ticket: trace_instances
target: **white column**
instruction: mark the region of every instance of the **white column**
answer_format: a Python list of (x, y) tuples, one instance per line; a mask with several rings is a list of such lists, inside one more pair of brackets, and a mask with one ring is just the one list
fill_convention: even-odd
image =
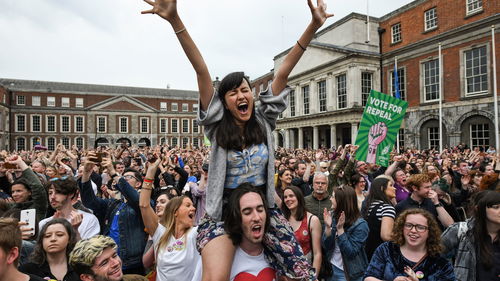
[(314, 126), (313, 129), (313, 149), (318, 149), (319, 147), (319, 130), (318, 126)]
[(297, 146), (295, 142), (295, 131), (291, 129), (289, 129), (290, 135), (290, 148), (296, 148)]
[(327, 77), (326, 83), (327, 95), (327, 111), (333, 111), (335, 108), (335, 95), (334, 78), (332, 74), (330, 72)]
[(311, 79), (309, 84), (310, 92), (309, 99), (310, 97), (309, 104), (309, 108), (310, 114), (315, 114), (319, 112), (319, 103), (318, 94), (317, 83), (315, 80)]
[(286, 129), (285, 131), (284, 142), (284, 148), (290, 148), (290, 129)]
[(351, 140), (352, 138), (351, 143), (354, 144), (355, 144), (358, 130), (358, 126), (357, 123), (351, 123)]
[(274, 148), (277, 149), (278, 145), (279, 138), (278, 134), (280, 133), (276, 130), (273, 131), (274, 143)]
[(298, 128), (298, 148), (304, 148), (303, 141), (303, 128), (299, 127), (301, 128)]
[(331, 144), (329, 145), (333, 146), (337, 146), (336, 137), (336, 124), (332, 124), (334, 125), (330, 125), (330, 134)]

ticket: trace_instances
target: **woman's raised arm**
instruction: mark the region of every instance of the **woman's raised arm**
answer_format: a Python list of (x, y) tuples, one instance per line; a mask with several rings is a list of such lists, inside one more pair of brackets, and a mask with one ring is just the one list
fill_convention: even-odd
[(152, 9), (140, 12), (143, 14), (156, 14), (168, 21), (171, 25), (186, 55), (193, 67), (196, 73), (200, 97), (201, 109), (206, 110), (210, 102), (214, 92), (212, 84), (212, 80), (209, 71), (201, 54), (188, 32), (185, 26), (179, 16), (177, 10), (177, 0), (143, 0), (147, 3), (152, 6)]

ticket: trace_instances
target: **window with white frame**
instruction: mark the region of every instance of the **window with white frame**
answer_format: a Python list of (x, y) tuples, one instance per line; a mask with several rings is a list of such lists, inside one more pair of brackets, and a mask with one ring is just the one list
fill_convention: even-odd
[(425, 27), (425, 31), (431, 30), (437, 28), (438, 24), (437, 13), (436, 7), (434, 7), (424, 12)]
[(17, 151), (26, 150), (26, 139), (24, 137), (20, 137), (16, 139), (16, 149)]
[(31, 131), (34, 132), (41, 132), (41, 115), (31, 115)]
[[(398, 78), (398, 86), (400, 93), (400, 97), (402, 100), (406, 100), (406, 95), (405, 76), (405, 69), (403, 68), (401, 68), (397, 70)], [(395, 77), (394, 75), (394, 71), (391, 71), (391, 92), (393, 97), (396, 97), (396, 89), (394, 86)]]
[(84, 138), (82, 137), (79, 137), (75, 138), (75, 144), (79, 149), (83, 149), (84, 147)]
[(295, 95), (295, 90), (291, 90), (289, 94), (289, 100), (290, 116), (293, 117), (296, 115)]
[(75, 132), (83, 133), (84, 131), (84, 117), (82, 116), (75, 116)]
[(189, 133), (189, 120), (187, 119), (182, 119), (182, 133)]
[(465, 66), (464, 64), (465, 76), (465, 94), (468, 95), (482, 94), (488, 92), (488, 78), (487, 55), (487, 51), (486, 46), (482, 46), (468, 50), (464, 52), (464, 58)]
[(70, 98), (66, 97), (62, 97), (61, 100), (61, 106), (64, 107), (70, 107)]
[(423, 67), (424, 91), (424, 101), (434, 101), (439, 100), (439, 60), (435, 59), (435, 60), (428, 61), (423, 63)]
[(439, 127), (429, 127), (428, 130), (428, 138), (429, 148), (439, 148), (440, 144)]
[(401, 27), (401, 23), (398, 23), (391, 26), (391, 35), (392, 43), (397, 43), (401, 41), (402, 40)]
[(46, 131), (49, 132), (56, 132), (56, 116), (51, 115), (47, 115), (49, 116), (46, 116)]
[(485, 123), (481, 124), (471, 124), (470, 127), (470, 135), (471, 147), (484, 146), (489, 146), (490, 144), (489, 140), (490, 140), (489, 124)]
[(97, 119), (97, 132), (100, 133), (106, 133), (107, 125), (107, 117), (105, 116), (98, 116)]
[(55, 107), (56, 103), (55, 105), (55, 97), (51, 96), (50, 96), (48, 97), (47, 98), (47, 106), (50, 107)]
[(342, 109), (347, 107), (347, 101), (346, 74), (343, 74), (336, 77), (337, 87), (337, 105), (338, 109)]
[(56, 144), (55, 146), (56, 141), (54, 137), (51, 137), (47, 138), (47, 149), (50, 151), (56, 150), (55, 149)]
[(148, 133), (149, 131), (149, 118), (145, 117), (141, 117), (140, 120), (140, 132), (143, 133)]
[(120, 117), (119, 120), (119, 132), (122, 133), (128, 133), (128, 118), (126, 117)]
[(171, 119), (171, 133), (177, 133), (179, 132), (178, 127), (178, 119)]
[(186, 148), (189, 142), (189, 138), (187, 137), (183, 137), (182, 140), (182, 148)]
[(25, 132), (26, 130), (26, 115), (21, 114), (17, 114), (19, 115), (16, 115), (16, 132)]
[(68, 116), (61, 116), (61, 132), (70, 132), (70, 117)]
[(366, 106), (368, 98), (370, 94), (372, 87), (373, 74), (369, 72), (362, 72), (361, 75), (361, 94), (362, 106)]
[(171, 106), (171, 111), (178, 111), (178, 103), (172, 103)]
[(194, 103), (193, 105), (192, 103), (193, 112), (197, 112), (198, 110), (198, 103)]
[(174, 147), (178, 145), (178, 138), (176, 137), (172, 137), (171, 140), (171, 145), (174, 146)]
[(17, 105), (25, 105), (25, 96), (23, 95), (17, 95)]
[(309, 85), (307, 85), (302, 87), (302, 91), (303, 105), (303, 114), (309, 114), (309, 100), (310, 102), (309, 93)]
[(167, 144), (167, 139), (163, 137), (164, 138), (160, 138), (160, 144), (162, 145)]
[(196, 119), (192, 119), (192, 132), (195, 133), (199, 133), (199, 128), (198, 123)]
[(32, 144), (31, 142), (31, 148), (34, 148), (35, 145), (42, 145), (41, 140), (41, 138), (39, 137), (33, 137), (31, 140)]
[(62, 145), (67, 149), (70, 149), (70, 139), (67, 137), (62, 137), (61, 140)]
[(75, 98), (75, 107), (79, 108), (83, 108), (84, 106), (83, 98)]
[(161, 118), (160, 121), (160, 133), (167, 133), (167, 126), (168, 122), (167, 124), (168, 119), (166, 118)]
[(326, 112), (327, 108), (327, 99), (326, 82), (324, 79), (323, 81), (319, 81), (317, 84), (318, 91), (319, 109), (320, 112)]
[(188, 110), (188, 104), (184, 103), (182, 103), (182, 110), (183, 112), (187, 112)]
[(41, 104), (41, 97), (39, 96), (32, 96), (32, 106), (40, 106)]
[(398, 134), (399, 140), (399, 146), (400, 148), (404, 148), (405, 146), (405, 137), (404, 139), (405, 129), (403, 128), (402, 127), (399, 131), (399, 136)]
[(483, 8), (482, 0), (466, 0), (466, 13), (469, 14), (481, 11)]
[(167, 102), (160, 102), (160, 110), (162, 111), (166, 111), (167, 109)]
[(199, 138), (193, 138), (193, 146), (195, 147), (199, 147)]

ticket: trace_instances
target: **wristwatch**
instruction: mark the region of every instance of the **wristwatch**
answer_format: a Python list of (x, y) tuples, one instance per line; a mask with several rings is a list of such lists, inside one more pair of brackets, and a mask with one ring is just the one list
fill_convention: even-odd
[(436, 208), (441, 207), (443, 207), (443, 204), (441, 203), (436, 204), (434, 205)]

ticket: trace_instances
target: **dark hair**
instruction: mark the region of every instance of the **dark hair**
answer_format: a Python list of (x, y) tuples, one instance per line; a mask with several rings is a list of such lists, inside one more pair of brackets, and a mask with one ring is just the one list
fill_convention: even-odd
[(70, 177), (65, 177), (67, 178), (55, 178), (47, 182), (47, 186), (46, 190), (49, 190), (50, 188), (54, 188), (56, 192), (65, 195), (71, 195), (75, 196), (76, 195), (78, 190), (77, 183), (74, 178)]
[(61, 224), (65, 229), (69, 237), (68, 241), (68, 245), (66, 247), (66, 257), (69, 262), (69, 255), (75, 245), (77, 241), (77, 237), (75, 232), (72, 226), (66, 219), (62, 218), (57, 218), (49, 221), (44, 225), (38, 235), (33, 253), (31, 255), (30, 260), (34, 263), (40, 265), (44, 264), (46, 262), (47, 258), (45, 250), (43, 248), (43, 240), (46, 232), (49, 226), (57, 224)]
[(16, 179), (11, 185), (11, 186), (16, 185), (22, 185), (29, 191), (33, 190), (32, 189), (27, 179), (23, 178), (18, 178), (20, 179)]
[(334, 195), (336, 202), (335, 217), (338, 222), (339, 217), (343, 211), (345, 214), (345, 229), (346, 229), (353, 225), (360, 216), (360, 212), (358, 206), (357, 197), (355, 192), (353, 188), (347, 185), (342, 185), (338, 187), (334, 187), (333, 192), (334, 190)]
[(363, 178), (362, 174), (356, 173), (351, 177), (351, 184), (354, 188), (360, 181), (362, 177)]
[[(298, 187), (294, 186), (290, 186), (284, 189), (287, 190), (291, 190), (294, 194), (297, 199), (297, 209), (296, 213), (295, 218), (297, 221), (301, 221), (307, 213), (307, 209), (306, 209), (304, 196), (302, 192)], [(281, 209), (286, 219), (289, 220), (289, 219), (291, 215), (291, 211), (286, 205), (283, 201)], [(284, 195), (284, 190), (283, 193)]]
[(243, 183), (236, 188), (232, 193), (230, 197), (229, 201), (227, 205), (227, 211), (225, 215), (224, 222), (224, 229), (229, 236), (235, 246), (239, 245), (243, 238), (242, 221), (242, 217), (240, 209), (240, 201), (241, 197), (247, 193), (253, 192), (259, 194), (262, 200), (266, 215), (266, 218), (264, 230), (266, 233), (270, 223), (269, 209), (268, 209), (266, 199), (260, 190), (256, 188), (250, 183)]
[[(475, 227), (473, 228), (475, 241), (478, 243), (477, 248), (479, 251), (479, 261), (486, 267), (484, 268), (490, 269), (493, 265), (493, 254), (491, 244), (486, 242), (491, 240), (490, 239), (487, 228), (487, 220), (486, 209), (490, 208), (494, 205), (500, 204), (500, 193), (495, 191), (483, 191), (479, 201), (477, 205), (476, 217), (475, 222)], [(500, 234), (500, 231), (496, 234), (498, 238)]]
[(366, 199), (365, 200), (366, 203), (364, 208), (363, 215), (365, 219), (368, 217), (368, 211), (370, 206), (374, 201), (378, 200), (383, 201), (383, 202), (392, 206), (391, 202), (385, 193), (385, 191), (388, 187), (389, 179), (384, 177), (379, 177), (381, 178), (376, 178), (371, 184), (370, 190)]
[(231, 113), (226, 107), (225, 98), (226, 93), (240, 86), (244, 80), (246, 81), (250, 88), (250, 82), (243, 72), (233, 72), (224, 77), (220, 83), (218, 89), (218, 96), (220, 100), (224, 105), (224, 113), (222, 120), (218, 122), (216, 134), (216, 141), (218, 145), (225, 149), (242, 150), (243, 146), (249, 146), (253, 144), (259, 144), (265, 142), (265, 136), (262, 128), (255, 116), (255, 106), (253, 107), (250, 119), (246, 122), (243, 134), (244, 138), (242, 142), (239, 131), (239, 128), (234, 121), (234, 118)]
[(13, 264), (17, 267), (18, 265), (22, 243), (21, 231), (18, 225), (18, 220), (11, 218), (0, 218), (0, 248), (7, 254), (15, 247), (17, 247), (19, 251), (19, 254), (14, 261)]
[(141, 174), (141, 173), (136, 170), (132, 168), (126, 168), (123, 173), (124, 174), (128, 172), (129, 172), (133, 173), (135, 178), (140, 182), (142, 183), (143, 182), (143, 178)]
[(287, 171), (288, 171), (293, 174), (293, 173), (290, 169), (286, 168), (285, 169), (278, 171), (277, 183), (275, 188), (276, 190), (277, 195), (282, 199), (283, 199), (284, 190), (282, 188), (282, 182), (280, 178), (282, 177), (286, 170)]

